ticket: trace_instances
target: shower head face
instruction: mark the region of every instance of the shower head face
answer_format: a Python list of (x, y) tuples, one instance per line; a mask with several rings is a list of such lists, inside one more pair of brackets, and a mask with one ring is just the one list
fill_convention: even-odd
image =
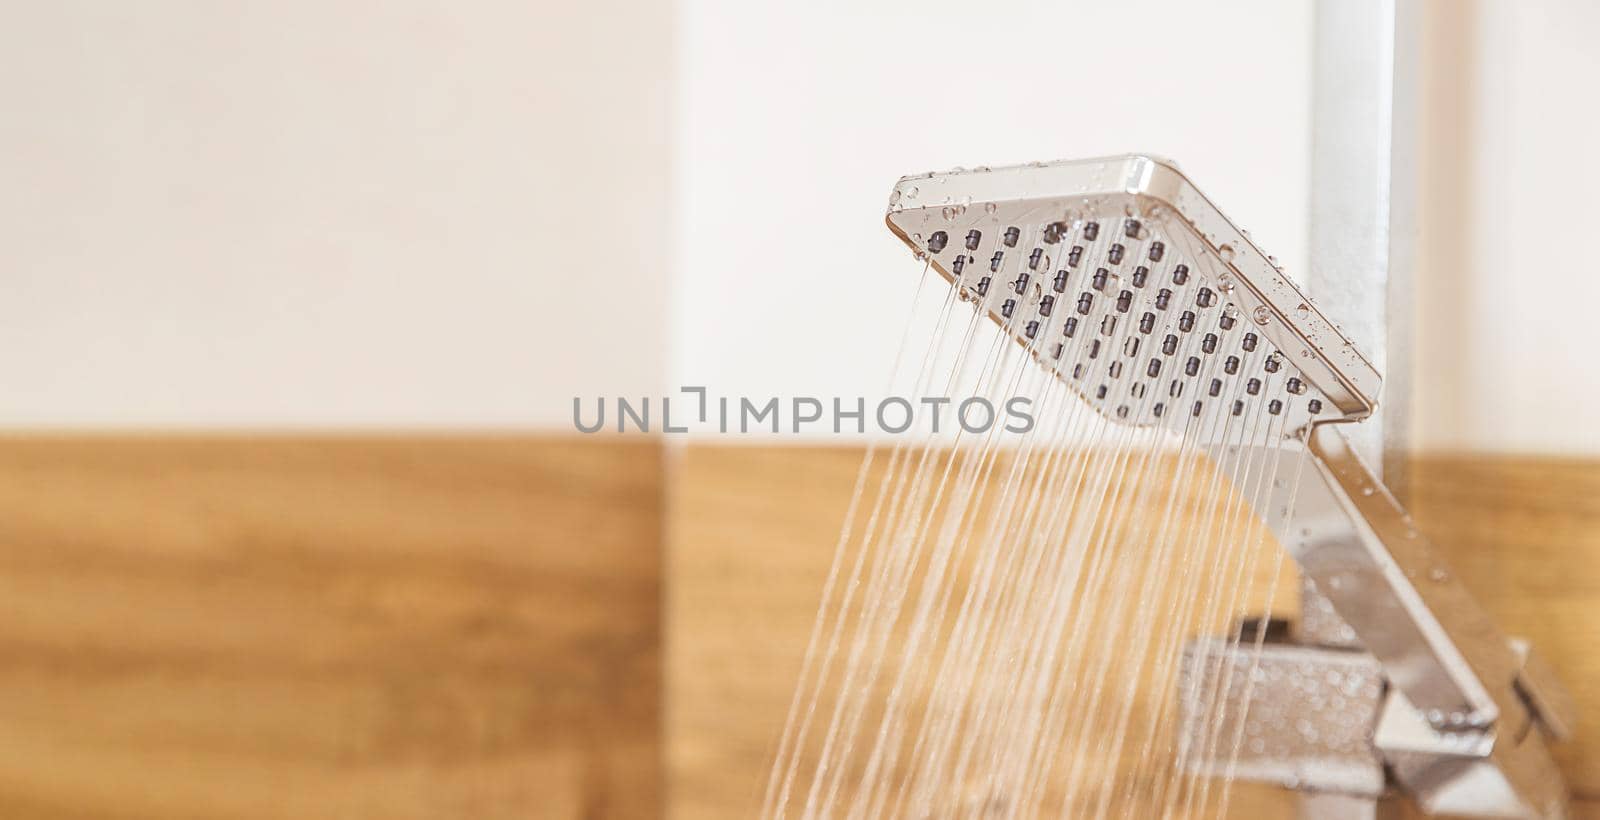
[(1355, 420), (1371, 414), (1381, 381), (1373, 367), (1285, 276), (1170, 163), (1144, 156), (1121, 157), (929, 174), (903, 178), (891, 194), (888, 227), (974, 303), (1100, 413), (1123, 424), (1209, 430), (1230, 416), (1272, 420), (1272, 427), (1290, 436), (1311, 423)]

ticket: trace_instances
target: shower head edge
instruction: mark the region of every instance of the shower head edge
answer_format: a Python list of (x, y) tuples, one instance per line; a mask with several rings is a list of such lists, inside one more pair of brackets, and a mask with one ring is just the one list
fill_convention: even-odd
[(1135, 213), (1165, 222), (1169, 228), (1189, 234), (1208, 255), (1229, 268), (1240, 285), (1232, 299), (1286, 355), (1296, 357), (1296, 364), (1336, 407), (1339, 415), (1321, 421), (1357, 421), (1375, 411), (1382, 380), (1376, 368), (1246, 234), (1234, 224), (1171, 161), (1142, 154), (1127, 155), (926, 173), (901, 177), (891, 193), (886, 222), (891, 231), (929, 261), (947, 279), (958, 282), (947, 255), (934, 252), (918, 234), (931, 234), (949, 220), (951, 209), (959, 209), (971, 222), (971, 215), (1002, 205), (1043, 214), (1058, 211), (1109, 217)]

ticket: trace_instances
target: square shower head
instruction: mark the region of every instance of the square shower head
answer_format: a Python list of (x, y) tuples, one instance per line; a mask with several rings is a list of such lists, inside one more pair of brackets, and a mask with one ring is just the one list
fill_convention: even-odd
[(887, 220), (890, 229), (1029, 350), (1104, 415), (1126, 423), (1176, 428), (1225, 416), (1278, 417), (1278, 429), (1289, 435), (1313, 422), (1358, 420), (1372, 413), (1382, 379), (1369, 362), (1275, 265), (1170, 162), (1137, 154), (1118, 157), (932, 173), (901, 178), (891, 196)]

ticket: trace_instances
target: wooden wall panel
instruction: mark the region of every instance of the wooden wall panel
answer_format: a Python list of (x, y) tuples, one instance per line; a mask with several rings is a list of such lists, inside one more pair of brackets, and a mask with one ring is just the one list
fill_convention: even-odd
[[(749, 817), (758, 806), (766, 772), (795, 680), (838, 529), (862, 453), (854, 449), (737, 448), (689, 446), (673, 478), (667, 573), (667, 714), (669, 791), (673, 818)], [(1584, 709), (1583, 737), (1558, 751), (1564, 769), (1579, 795), (1600, 799), (1600, 657), (1592, 650), (1600, 644), (1600, 463), (1539, 459), (1430, 457), (1417, 463), (1415, 510), (1420, 523), (1454, 560), (1461, 575), (1512, 632), (1530, 637), (1576, 693)], [(1248, 790), (1235, 805), (1237, 817), (1288, 816), (1289, 804), (1278, 793)], [(1579, 805), (1578, 816), (1600, 816), (1600, 804)]]
[[(383, 817), (656, 817), (746, 817), (754, 810), (860, 454), (857, 449), (686, 447), (669, 507), (663, 506), (660, 444), (639, 440), (518, 437), (70, 437), (0, 439), (0, 818)], [(1415, 509), (1421, 522), (1509, 629), (1532, 638), (1585, 704), (1583, 735), (1558, 753), (1581, 795), (1600, 795), (1600, 559), (1600, 464), (1537, 459), (1429, 458), (1417, 464)], [(1272, 791), (1242, 794), (1238, 816), (1283, 816), (1288, 803)], [(661, 653), (662, 516), (667, 517), (666, 656)], [(1578, 816), (1600, 816), (1588, 802)]]
[(1415, 466), (1412, 507), (1420, 525), (1447, 555), (1458, 573), (1508, 633), (1526, 637), (1572, 691), (1581, 709), (1578, 737), (1556, 747), (1556, 755), (1576, 793), (1600, 801), (1600, 634), (1600, 462), (1552, 458), (1439, 456), (1419, 459)]
[[(671, 816), (677, 819), (752, 817), (759, 808), (765, 778), (799, 670), (832, 552), (862, 457), (859, 449), (778, 449), (689, 447), (672, 479), (667, 576), (668, 685), (667, 728)], [(1275, 816), (1291, 810), (1286, 796), (1278, 790), (1244, 787), (1235, 794), (1235, 816)], [(1258, 565), (1257, 595), (1267, 587), (1269, 561)], [(1285, 583), (1279, 601), (1293, 597), (1292, 583)], [(1089, 785), (1080, 796), (1091, 802), (1098, 787)]]
[(12, 438), (0, 441), (0, 818), (638, 818), (659, 813), (659, 565), (661, 502), (659, 445), (626, 439), (229, 437)]
[(671, 480), (666, 578), (667, 688), (666, 722), (669, 817), (679, 820), (755, 817), (760, 807), (764, 780), (799, 670), (820, 594), (862, 453), (854, 449), (775, 449), (692, 446), (683, 453)]

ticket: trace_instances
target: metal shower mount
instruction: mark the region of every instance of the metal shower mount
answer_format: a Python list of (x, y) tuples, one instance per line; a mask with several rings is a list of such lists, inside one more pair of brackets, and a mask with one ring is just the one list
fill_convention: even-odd
[[(1283, 439), (1280, 459), (1308, 457), (1297, 486), (1275, 487), (1260, 513), (1307, 577), (1370, 654), (1271, 643), (1260, 662), (1294, 664), (1334, 674), (1378, 674), (1387, 684), (1347, 703), (1350, 716), (1370, 722), (1370, 744), (1354, 749), (1288, 737), (1234, 773), (1303, 789), (1365, 795), (1399, 789), (1428, 812), (1494, 817), (1564, 818), (1567, 794), (1546, 745), (1569, 735), (1575, 723), (1570, 698), (1525, 644), (1502, 635), (1339, 429), (1374, 413), (1381, 384), (1379, 373), (1326, 316), (1168, 160), (1130, 155), (1106, 158), (906, 176), (894, 187), (887, 220), (890, 229), (1101, 414), (1117, 423), (1177, 427), (1197, 418), (1251, 413), (1270, 419)], [(1230, 721), (1296, 707), (1296, 693), (1269, 686), (1231, 707)], [(1187, 649), (1190, 670), (1229, 662), (1223, 642), (1197, 641)], [(1261, 454), (1212, 442), (1212, 457), (1227, 461)], [(1202, 772), (1217, 762), (1200, 759), (1191, 764)]]

